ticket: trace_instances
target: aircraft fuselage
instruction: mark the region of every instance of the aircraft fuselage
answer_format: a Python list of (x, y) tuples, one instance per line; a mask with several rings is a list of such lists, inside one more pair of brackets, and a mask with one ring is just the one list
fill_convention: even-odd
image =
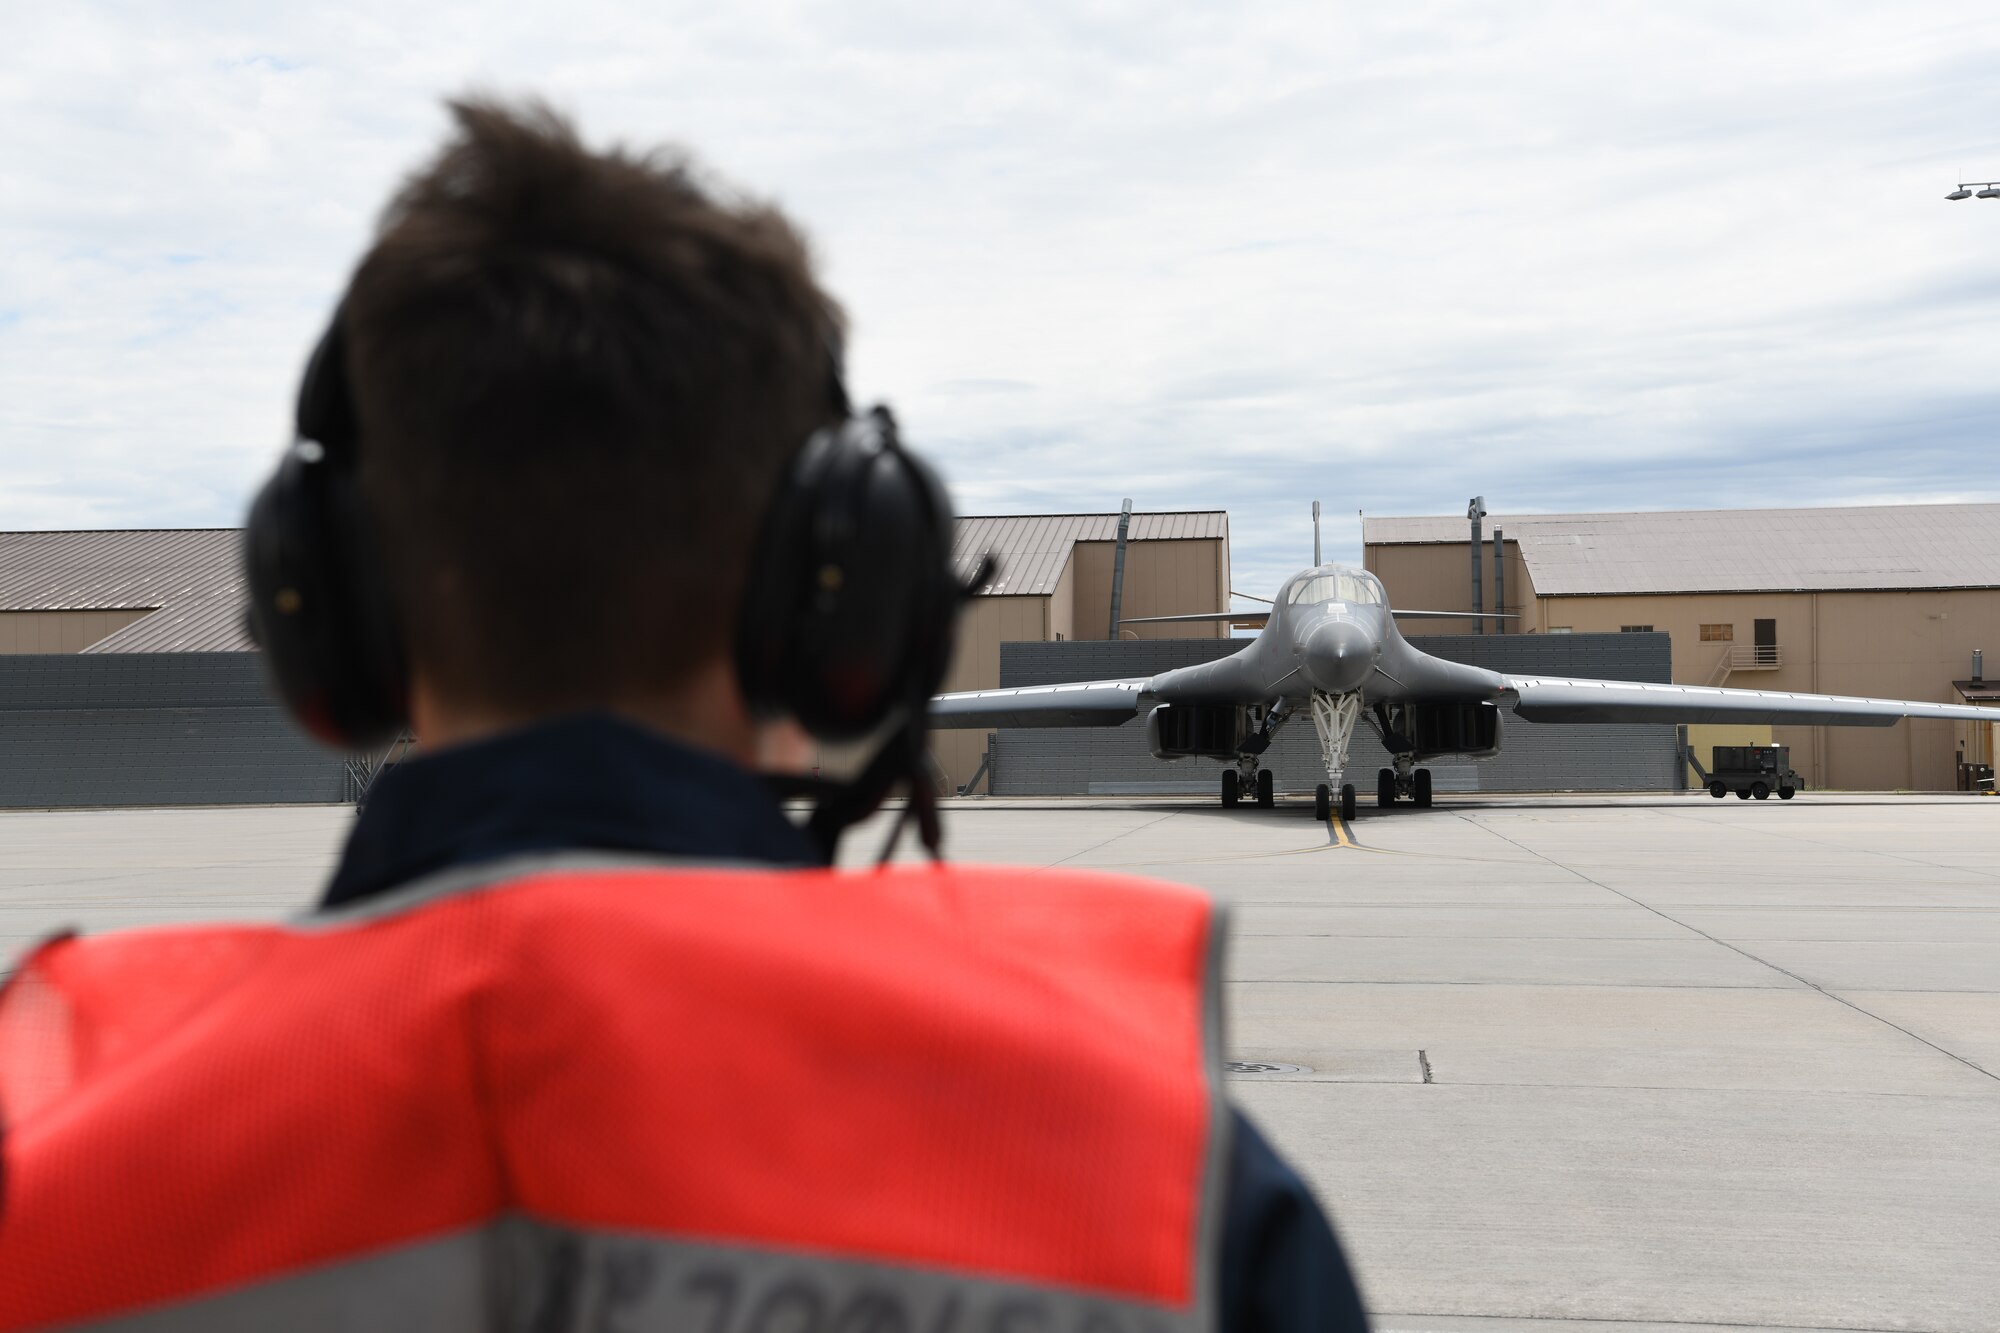
[(1333, 697), (1357, 694), (1367, 704), (1500, 695), (1506, 683), (1496, 672), (1436, 658), (1410, 645), (1399, 632), (1380, 581), (1370, 572), (1334, 563), (1303, 571), (1286, 582), (1261, 633), (1240, 651), (1217, 661), (1161, 673), (1149, 683), (1148, 694), (1160, 703), (1242, 703), (1245, 699), (1302, 704), (1316, 690)]

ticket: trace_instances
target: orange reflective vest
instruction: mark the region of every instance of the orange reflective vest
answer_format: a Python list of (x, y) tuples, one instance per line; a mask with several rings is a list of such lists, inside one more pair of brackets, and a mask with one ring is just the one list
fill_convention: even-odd
[(1160, 884), (1090, 875), (946, 866), (854, 874), (699, 868), (570, 856), (457, 872), (287, 925), (171, 927), (51, 942), (25, 961), (0, 994), (0, 1105), (7, 1115), (0, 1203), (0, 1330), (103, 1321), (131, 1329), (685, 1329), (700, 1333), (1132, 1333), (1212, 1327), (1226, 1118), (1217, 1099), (1216, 910), (1200, 895)]

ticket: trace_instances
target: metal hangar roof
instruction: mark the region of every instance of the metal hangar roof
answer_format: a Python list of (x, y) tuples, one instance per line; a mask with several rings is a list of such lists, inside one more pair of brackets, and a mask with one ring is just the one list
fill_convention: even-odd
[(240, 568), (241, 531), (237, 529), (162, 529), (0, 533), (0, 611), (65, 611), (151, 608), (151, 613), (91, 646), (88, 652), (156, 652), (245, 651), (252, 647), (241, 621), (245, 598)]
[[(1538, 594), (1554, 596), (1682, 593), (1931, 589), (2000, 587), (2000, 503), (1487, 516), (1484, 525), (1488, 539), (1496, 527), (1517, 543)], [(1364, 518), (1363, 545), (1465, 543), (1469, 538), (1468, 521), (1462, 516)]]
[[(1048, 595), (1053, 593), (1076, 542), (1116, 540), (1119, 513), (1057, 514), (1001, 516), (961, 516), (957, 521), (952, 559), (959, 579), (970, 579), (976, 572), (980, 558), (989, 552), (997, 557), (999, 567), (991, 582), (979, 590), (980, 595)], [(1227, 512), (1219, 511), (1133, 512), (1128, 533), (1128, 541), (1227, 539)]]
[[(222, 528), (14, 532), (0, 532), (0, 612), (135, 609), (150, 613), (84, 650), (93, 653), (248, 651), (253, 648), (242, 623), (246, 597), (240, 565), (241, 530)], [(963, 517), (957, 521), (952, 559), (961, 578), (971, 578), (983, 553), (997, 554), (1001, 567), (983, 595), (1051, 594), (1076, 542), (1115, 540), (1118, 513)], [(1226, 511), (1133, 513), (1129, 540), (1227, 539)]]

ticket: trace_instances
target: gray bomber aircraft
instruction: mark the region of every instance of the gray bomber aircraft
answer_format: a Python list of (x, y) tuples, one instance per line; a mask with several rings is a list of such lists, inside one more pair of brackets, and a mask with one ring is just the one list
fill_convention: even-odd
[(1316, 790), (1315, 816), (1328, 819), (1336, 802), (1345, 819), (1355, 815), (1356, 791), (1344, 778), (1356, 723), (1365, 720), (1392, 756), (1394, 767), (1378, 771), (1377, 804), (1431, 805), (1432, 785), (1426, 759), (1495, 756), (1501, 745), (1500, 704), (1513, 704), (1517, 716), (1534, 723), (1714, 723), (1886, 726), (1908, 717), (1995, 723), (1994, 710), (1932, 703), (1681, 685), (1513, 675), (1440, 659), (1408, 643), (1395, 619), (1474, 619), (1479, 614), (1394, 610), (1375, 574), (1339, 564), (1323, 564), (1292, 576), (1268, 611), (1139, 618), (1120, 623), (1189, 622), (1265, 623), (1257, 637), (1229, 657), (1148, 677), (943, 694), (934, 698), (928, 714), (933, 728), (1110, 726), (1145, 714), (1151, 751), (1163, 761), (1201, 755), (1234, 763), (1222, 773), (1222, 805), (1250, 798), (1266, 808), (1274, 804), (1273, 776), (1259, 762), (1277, 732), (1303, 712), (1315, 728), (1328, 781)]

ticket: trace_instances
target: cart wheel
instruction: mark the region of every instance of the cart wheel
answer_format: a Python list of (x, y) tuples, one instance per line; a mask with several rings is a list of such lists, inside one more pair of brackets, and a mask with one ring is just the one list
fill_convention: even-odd
[(1796, 789), (1790, 786), (1783, 786), (1778, 789), (1777, 794), (1781, 800), (1791, 800), (1796, 793)]
[(1224, 808), (1232, 808), (1236, 806), (1239, 798), (1238, 775), (1233, 769), (1225, 769), (1221, 775), (1221, 803)]
[(1746, 800), (1750, 799), (1750, 793), (1748, 789), (1736, 789), (1735, 794), (1739, 799)]
[(1259, 807), (1268, 809), (1274, 807), (1275, 799), (1274, 776), (1270, 769), (1259, 769), (1257, 776), (1256, 802)]
[(1722, 799), (1727, 795), (1729, 789), (1720, 779), (1710, 781), (1707, 791), (1713, 798)]
[(1761, 801), (1769, 798), (1771, 792), (1770, 787), (1761, 781), (1752, 785), (1750, 793), (1753, 798)]

